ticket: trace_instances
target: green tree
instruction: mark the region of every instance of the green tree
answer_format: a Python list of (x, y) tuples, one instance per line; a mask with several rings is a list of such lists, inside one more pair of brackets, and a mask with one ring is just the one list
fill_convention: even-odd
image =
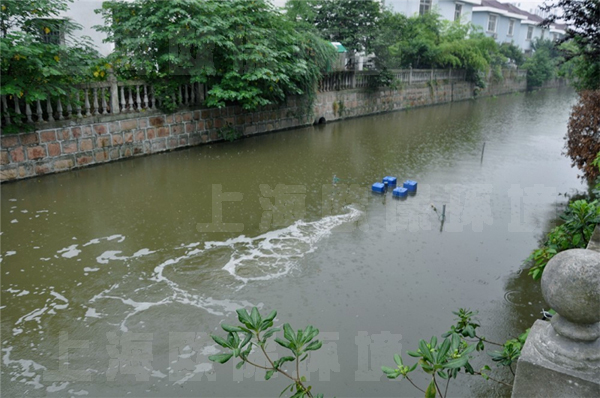
[(378, 21), (381, 15), (381, 7), (379, 2), (374, 0), (312, 0), (304, 3), (294, 0), (287, 1), (286, 7), (294, 20), (302, 20), (314, 25), (324, 39), (340, 42), (351, 51), (371, 51)]
[(312, 95), (315, 85), (335, 53), (331, 45), (320, 39), (310, 32), (300, 33), (293, 22), (286, 19), (266, 0), (247, 1), (243, 0), (220, 1), (216, 0), (176, 0), (170, 1), (136, 0), (131, 2), (111, 1), (104, 2), (102, 12), (106, 22), (105, 26), (98, 28), (108, 34), (108, 39), (116, 42), (115, 60), (132, 74), (140, 76), (153, 83), (164, 106), (171, 103), (175, 88), (182, 83), (195, 82), (204, 84), (209, 88), (206, 105), (221, 108), (228, 103), (240, 103), (244, 109), (253, 109), (257, 107), (284, 101), (288, 95), (303, 94)]
[[(548, 0), (541, 9), (552, 12), (550, 16), (544, 20), (543, 25), (548, 26), (558, 20), (567, 24), (566, 35), (560, 42), (571, 42), (575, 46), (565, 49), (564, 54), (567, 61), (574, 60), (576, 81), (573, 81), (577, 89), (596, 90), (600, 88), (600, 1), (596, 0)], [(561, 12), (555, 13), (556, 9)]]
[[(0, 95), (5, 95), (10, 102), (15, 101), (31, 103), (50, 98), (61, 98), (73, 103), (75, 90), (73, 84), (92, 79), (91, 67), (99, 62), (100, 58), (88, 38), (79, 38), (75, 40), (71, 33), (80, 26), (71, 21), (59, 17), (60, 13), (68, 8), (68, 0), (47, 0), (34, 2), (14, 0), (7, 0), (1, 2), (0, 13), (0, 28), (1, 76)], [(8, 106), (8, 111), (12, 124), (2, 126), (2, 133), (18, 132), (29, 128), (24, 121), (24, 116), (14, 113), (14, 106)]]
[(522, 65), (527, 69), (527, 84), (528, 88), (539, 88), (546, 82), (554, 78), (556, 70), (556, 57), (557, 55), (554, 44), (549, 40), (537, 39), (532, 42), (533, 55)]

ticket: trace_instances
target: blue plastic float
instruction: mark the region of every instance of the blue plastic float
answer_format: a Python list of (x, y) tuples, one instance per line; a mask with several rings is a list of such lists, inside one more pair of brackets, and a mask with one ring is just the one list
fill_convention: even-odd
[(372, 185), (372, 192), (379, 193), (385, 193), (385, 187), (384, 183), (377, 182)]
[(383, 181), (384, 185), (387, 180), (389, 186), (396, 186), (397, 184), (397, 177), (387, 176), (383, 178), (382, 183)]
[(392, 196), (400, 198), (407, 197), (408, 193), (408, 191), (407, 189), (402, 187), (397, 187), (399, 188), (395, 188), (392, 192)]
[(408, 180), (403, 183), (403, 187), (407, 189), (408, 191), (412, 193), (417, 191), (417, 182), (412, 180)]

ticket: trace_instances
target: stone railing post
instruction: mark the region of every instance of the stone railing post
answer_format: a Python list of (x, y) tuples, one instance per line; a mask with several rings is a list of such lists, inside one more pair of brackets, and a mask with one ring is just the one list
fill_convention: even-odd
[(549, 322), (537, 320), (531, 329), (518, 362), (512, 397), (586, 397), (599, 396), (600, 390), (600, 251), (582, 249), (573, 249), (558, 253), (546, 266), (541, 281), (542, 293), (549, 306), (557, 312)]
[(108, 76), (107, 80), (110, 84), (110, 114), (119, 114), (120, 112), (118, 89), (117, 80), (112, 69), (108, 69)]
[(412, 84), (413, 77), (412, 72), (412, 66), (410, 66), (409, 69), (409, 82), (408, 80), (409, 85)]

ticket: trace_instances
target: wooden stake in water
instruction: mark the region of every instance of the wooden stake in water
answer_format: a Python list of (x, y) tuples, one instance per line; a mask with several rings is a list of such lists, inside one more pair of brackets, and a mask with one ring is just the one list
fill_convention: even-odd
[(485, 141), (483, 144), (481, 156), (480, 164), (482, 164), (484, 155), (485, 147), (485, 143), (486, 145)]

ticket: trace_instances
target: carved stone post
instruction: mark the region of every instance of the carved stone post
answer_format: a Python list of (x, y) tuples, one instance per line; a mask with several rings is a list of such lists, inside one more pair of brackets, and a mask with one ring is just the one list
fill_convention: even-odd
[(552, 317), (551, 322), (536, 321), (531, 330), (519, 359), (512, 397), (600, 397), (600, 253), (594, 250), (573, 249), (559, 253), (546, 265), (541, 282), (542, 292), (547, 304), (558, 313)]
[(110, 84), (110, 114), (120, 114), (119, 97), (117, 80), (112, 69), (108, 69), (108, 76), (107, 80)]

